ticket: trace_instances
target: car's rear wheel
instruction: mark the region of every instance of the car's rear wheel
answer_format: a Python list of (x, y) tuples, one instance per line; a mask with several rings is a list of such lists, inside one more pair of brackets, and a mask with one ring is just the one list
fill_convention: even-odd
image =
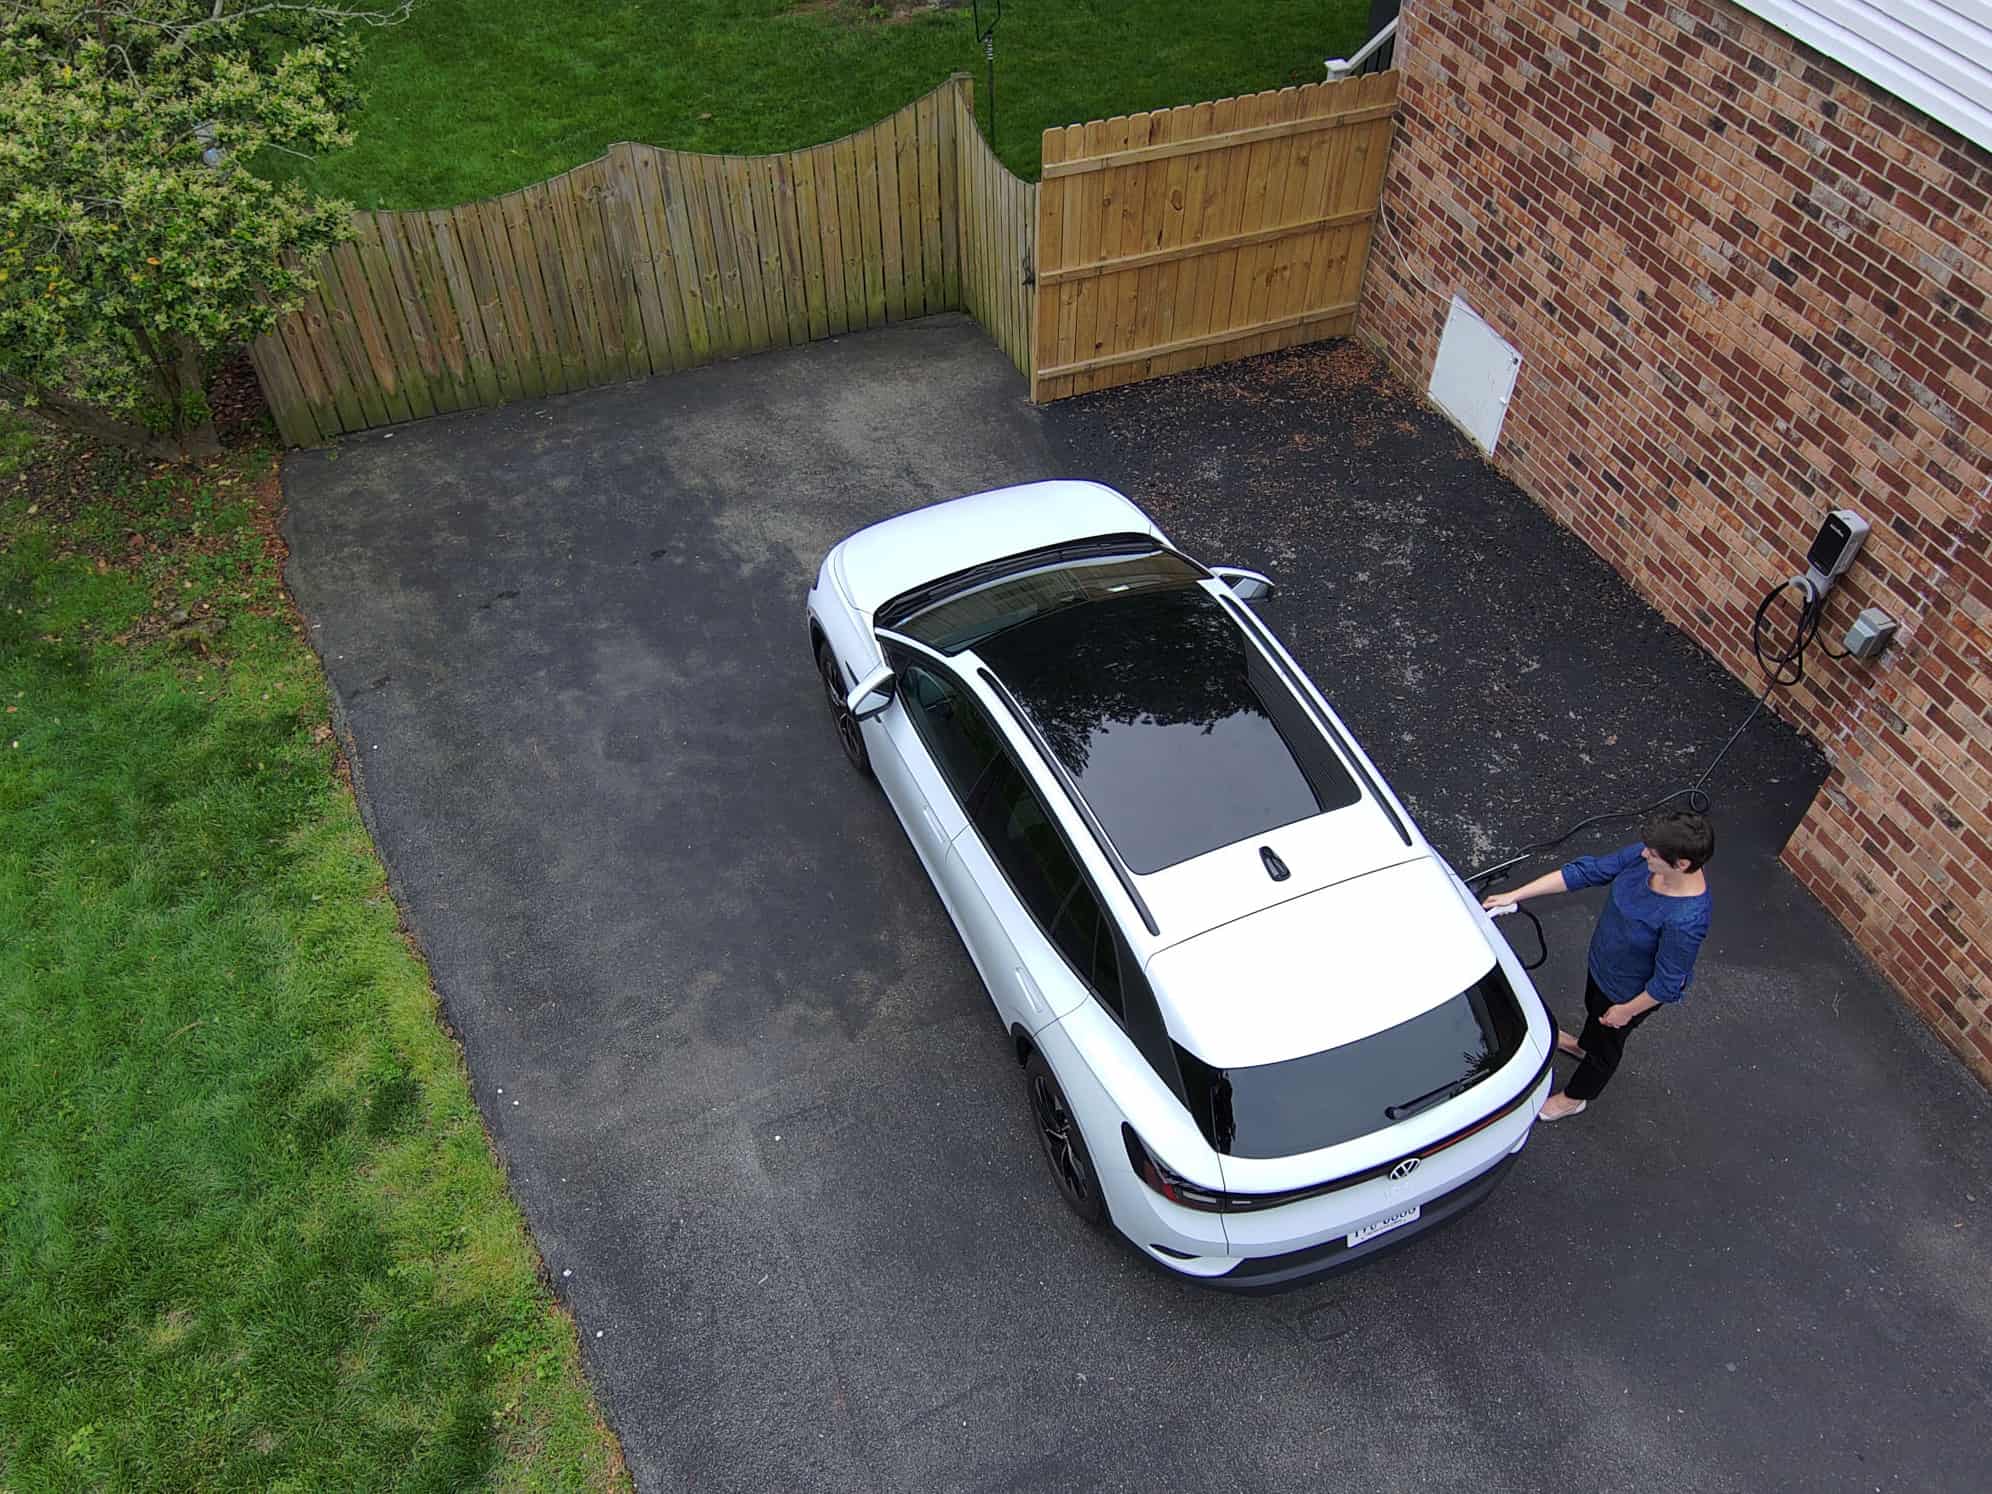
[(1101, 1227), (1108, 1217), (1104, 1194), (1077, 1119), (1054, 1075), (1041, 1056), (1033, 1052), (1025, 1065), (1026, 1084), (1040, 1143), (1061, 1194), (1069, 1208), (1090, 1227)]
[(828, 645), (820, 640), (816, 647), (816, 660), (827, 704), (846, 758), (857, 771), (869, 778), (872, 774), (860, 723), (849, 710), (838, 666)]

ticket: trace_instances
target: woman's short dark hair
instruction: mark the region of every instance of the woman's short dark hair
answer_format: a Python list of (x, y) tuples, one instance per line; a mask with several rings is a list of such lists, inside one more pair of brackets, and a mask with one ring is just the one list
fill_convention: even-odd
[(1652, 816), (1642, 828), (1642, 838), (1646, 846), (1672, 865), (1684, 860), (1690, 863), (1689, 870), (1697, 870), (1712, 858), (1715, 848), (1715, 839), (1712, 827), (1704, 815), (1687, 811), (1667, 811)]

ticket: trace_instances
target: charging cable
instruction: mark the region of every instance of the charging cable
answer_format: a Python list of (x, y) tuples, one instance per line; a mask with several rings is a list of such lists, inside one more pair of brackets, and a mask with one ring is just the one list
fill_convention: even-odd
[[(1824, 610), (1825, 592), (1811, 576), (1792, 578), (1768, 591), (1757, 607), (1752, 624), (1752, 649), (1767, 678), (1767, 687), (1796, 685), (1804, 678), (1804, 652), (1815, 640)], [(1799, 614), (1790, 639), (1782, 649), (1772, 648), (1766, 640), (1771, 605), (1787, 590), (1797, 591), (1801, 600)], [(1849, 652), (1821, 644), (1828, 657), (1838, 659), (1850, 657)]]
[(1463, 880), (1471, 889), (1500, 876), (1531, 856), (1556, 848), (1589, 828), (1618, 821), (1639, 820), (1676, 800), (1684, 800), (1688, 809), (1697, 813), (1705, 813), (1712, 801), (1701, 785), (1715, 768), (1712, 764), (1695, 786), (1674, 791), (1641, 807), (1609, 811), (1594, 815), (1570, 827), (1554, 838), (1529, 845), (1507, 859), (1476, 872)]
[(1538, 944), (1538, 955), (1533, 961), (1521, 960), (1522, 968), (1526, 971), (1534, 971), (1547, 961), (1546, 938), (1540, 921), (1536, 914), (1520, 904), (1510, 904), (1488, 910), (1489, 916), (1496, 918), (1518, 913), (1527, 919), (1534, 929)]
[[(1733, 745), (1763, 709), (1773, 688), (1795, 685), (1804, 679), (1804, 654), (1816, 639), (1824, 607), (1824, 592), (1808, 577), (1795, 577), (1768, 591), (1757, 607), (1752, 624), (1752, 650), (1765, 676), (1765, 685), (1750, 713), (1742, 720), (1698, 780), (1694, 789), (1701, 790)], [(1766, 638), (1771, 607), (1786, 590), (1796, 590), (1801, 598), (1800, 610), (1790, 636), (1782, 647), (1774, 647)], [(1840, 659), (1851, 657), (1850, 653), (1822, 642), (1821, 647), (1829, 658)], [(1706, 802), (1696, 807), (1696, 812), (1706, 812)]]
[[(1584, 819), (1551, 839), (1531, 844), (1513, 855), (1463, 879), (1470, 890), (1483, 891), (1528, 858), (1560, 846), (1589, 828), (1618, 821), (1637, 821), (1679, 800), (1693, 813), (1706, 813), (1713, 802), (1705, 787), (1732, 747), (1764, 708), (1773, 689), (1795, 685), (1804, 678), (1804, 655), (1817, 637), (1824, 605), (1824, 590), (1808, 577), (1794, 577), (1767, 591), (1752, 617), (1751, 648), (1766, 681), (1752, 708), (1733, 731), (1693, 785), (1673, 791), (1639, 808), (1608, 811)], [(1781, 642), (1770, 637), (1772, 607), (1787, 590), (1797, 590), (1801, 599), (1798, 615), (1788, 637)], [(1529, 910), (1518, 904), (1490, 911), (1494, 917), (1520, 911), (1532, 924), (1541, 950), (1536, 961), (1523, 963), (1524, 970), (1536, 970), (1547, 958), (1546, 941), (1540, 920)], [(1829, 658), (1850, 658), (1850, 653), (1822, 643)]]

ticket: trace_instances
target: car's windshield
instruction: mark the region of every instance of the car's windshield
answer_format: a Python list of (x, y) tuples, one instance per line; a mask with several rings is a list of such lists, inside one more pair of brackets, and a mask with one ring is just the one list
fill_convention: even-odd
[(890, 619), (891, 628), (945, 654), (953, 655), (1042, 616), (1109, 597), (1191, 585), (1204, 573), (1175, 554), (1160, 549), (1079, 559), (1060, 558), (956, 592), (905, 617)]
[(1221, 1069), (1207, 1064), (1178, 1042), (1176, 1050), (1189, 1108), (1209, 1143), (1220, 1153), (1249, 1159), (1291, 1156), (1335, 1145), (1394, 1125), (1473, 1086), (1503, 1067), (1520, 1049), (1528, 1027), (1511, 985), (1498, 964), (1470, 988), (1417, 1017), (1343, 1046), (1271, 1064)]

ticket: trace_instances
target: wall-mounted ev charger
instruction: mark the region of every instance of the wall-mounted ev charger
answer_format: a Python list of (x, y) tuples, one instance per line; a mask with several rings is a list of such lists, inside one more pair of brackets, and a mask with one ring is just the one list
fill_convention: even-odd
[[(1834, 509), (1827, 515), (1806, 556), (1806, 575), (1792, 579), (1804, 595), (1807, 612), (1816, 615), (1829, 589), (1851, 566), (1870, 531), (1869, 522), (1850, 509)], [(1870, 661), (1884, 652), (1897, 631), (1898, 623), (1879, 607), (1865, 608), (1846, 634), (1842, 645), (1847, 657)]]

